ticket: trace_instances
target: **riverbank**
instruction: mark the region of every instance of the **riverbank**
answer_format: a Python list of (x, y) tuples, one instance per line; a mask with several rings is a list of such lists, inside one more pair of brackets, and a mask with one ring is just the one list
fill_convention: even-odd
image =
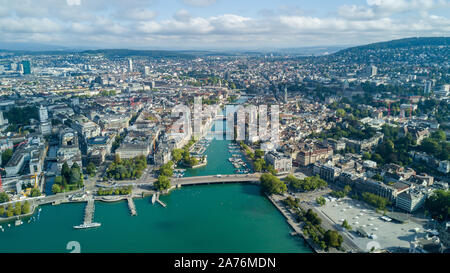
[(312, 250), (317, 253), (324, 253), (324, 251), (313, 242), (312, 239), (306, 236), (305, 235), (302, 230), (300, 226), (299, 228), (300, 223), (296, 223), (296, 222), (293, 218), (288, 210), (285, 206), (278, 204), (279, 201), (277, 201), (271, 196), (267, 194), (266, 195), (267, 197), (271, 202), (278, 210), (283, 215), (287, 222), (296, 233), (296, 234), (300, 235), (303, 240), (307, 243)]

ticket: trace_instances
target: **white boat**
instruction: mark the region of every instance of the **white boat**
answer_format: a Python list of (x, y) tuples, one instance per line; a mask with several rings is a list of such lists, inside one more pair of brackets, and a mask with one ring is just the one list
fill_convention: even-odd
[(156, 200), (156, 194), (153, 194), (152, 199), (152, 204), (155, 204)]
[(73, 227), (76, 229), (85, 229), (97, 227), (101, 226), (101, 224), (99, 223), (92, 223), (88, 224), (83, 224), (76, 226)]
[(23, 224), (23, 222), (19, 219), (15, 221), (15, 226), (18, 226)]

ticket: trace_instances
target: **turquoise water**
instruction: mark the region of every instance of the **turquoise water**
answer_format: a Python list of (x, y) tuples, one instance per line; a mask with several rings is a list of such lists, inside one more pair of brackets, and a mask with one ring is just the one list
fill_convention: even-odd
[[(186, 169), (185, 175), (186, 177), (199, 176), (203, 176), (221, 174), (235, 174), (235, 169), (231, 162), (228, 161), (228, 158), (232, 157), (232, 155), (229, 151), (228, 145), (233, 141), (229, 140), (212, 139), (210, 144), (207, 149), (205, 153), (207, 157), (208, 162), (206, 166), (193, 169)], [(216, 121), (214, 125), (212, 130), (214, 130), (217, 123), (226, 123), (222, 121)]]
[[(259, 186), (246, 184), (192, 186), (173, 191), (170, 195), (160, 197), (167, 205), (166, 209), (159, 205), (152, 205), (149, 199), (135, 199), (138, 216), (131, 217), (126, 202), (112, 203), (96, 202), (94, 221), (103, 224), (98, 229), (76, 230), (72, 226), (82, 224), (85, 204), (65, 204), (57, 206), (46, 205), (42, 207), (39, 221), (28, 223), (28, 219), (23, 220), (24, 224), (16, 227), (11, 222), (11, 228), (4, 223), (0, 224), (5, 228), (5, 232), (0, 232), (0, 252), (71, 252), (65, 248), (68, 242), (75, 241), (80, 242), (81, 252), (122, 252), (126, 253), (145, 252), (160, 252), (164, 253), (183, 252), (192, 253), (207, 252), (262, 252), (303, 253), (311, 251), (301, 239), (292, 237), (290, 228), (281, 214), (260, 191)], [(234, 173), (234, 167), (228, 160), (231, 155), (228, 150), (229, 140), (212, 140), (206, 152), (208, 163), (205, 167), (186, 170), (186, 176), (197, 176)], [(45, 192), (51, 192), (51, 181), (49, 181)], [(216, 125), (222, 122), (217, 120)]]
[(0, 232), (0, 252), (69, 252), (65, 247), (70, 240), (80, 242), (81, 252), (159, 252), (163, 253), (180, 252), (194, 253), (203, 252), (266, 252), (299, 253), (312, 252), (301, 239), (292, 237), (290, 228), (280, 213), (260, 191), (259, 186), (247, 184), (232, 184), (230, 185), (213, 185), (185, 187), (174, 191), (169, 196), (162, 196), (161, 200), (167, 204), (166, 209), (159, 205), (152, 205), (149, 198), (135, 200), (138, 216), (130, 216), (126, 202), (112, 203), (113, 204), (96, 202), (95, 222), (103, 223), (101, 227), (87, 230), (76, 230), (72, 227), (81, 223), (85, 204), (65, 204), (57, 206), (46, 205), (42, 207), (39, 221), (28, 224), (28, 220), (24, 218), (24, 224), (16, 227), (12, 224), (9, 229), (4, 222), (5, 232)]

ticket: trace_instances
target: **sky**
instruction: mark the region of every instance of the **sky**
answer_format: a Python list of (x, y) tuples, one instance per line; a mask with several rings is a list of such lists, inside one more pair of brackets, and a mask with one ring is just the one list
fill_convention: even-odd
[(401, 38), (422, 36), (450, 36), (450, 0), (200, 0), (19, 0), (0, 0), (0, 43), (44, 44), (72, 48), (119, 48), (142, 49), (241, 49), (294, 48), (314, 46), (341, 46), (358, 45)]

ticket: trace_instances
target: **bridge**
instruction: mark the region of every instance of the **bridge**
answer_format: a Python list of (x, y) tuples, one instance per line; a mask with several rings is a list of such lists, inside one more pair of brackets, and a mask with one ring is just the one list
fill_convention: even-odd
[(170, 179), (174, 185), (188, 186), (189, 185), (212, 184), (236, 183), (258, 183), (261, 175), (260, 173), (256, 173), (252, 174), (236, 174), (224, 175), (202, 176), (189, 177), (175, 178)]

